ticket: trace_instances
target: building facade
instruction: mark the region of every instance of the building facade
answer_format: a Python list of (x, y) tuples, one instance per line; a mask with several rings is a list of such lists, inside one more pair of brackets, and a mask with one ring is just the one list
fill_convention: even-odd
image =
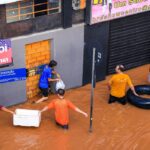
[[(149, 26), (150, 22), (149, 15), (149, 11), (117, 19), (90, 24), (88, 20), (90, 16), (90, 11), (91, 1), (79, 0), (66, 1), (54, 0), (27, 0), (18, 1), (14, 2), (0, 4), (0, 39), (3, 40), (8, 39), (11, 41), (12, 55), (13, 61), (11, 65), (1, 66), (0, 73), (3, 74), (10, 71), (10, 70), (15, 72), (24, 69), (26, 73), (26, 77), (18, 80), (19, 72), (16, 76), (17, 79), (11, 81), (7, 79), (2, 81), (0, 87), (1, 92), (0, 97), (2, 105), (11, 105), (23, 102), (39, 93), (38, 82), (40, 75), (40, 69), (52, 59), (55, 59), (58, 63), (57, 69), (66, 85), (66, 89), (79, 87), (88, 83), (91, 81), (92, 53), (92, 49), (96, 47), (96, 73), (97, 81), (102, 80), (109, 74), (113, 73), (113, 70), (116, 64), (124, 64), (128, 69), (142, 65), (150, 62), (150, 52), (149, 47), (150, 41), (149, 37), (150, 35)], [(1, 74), (1, 81), (3, 79)], [(9, 78), (10, 74), (6, 77)]]

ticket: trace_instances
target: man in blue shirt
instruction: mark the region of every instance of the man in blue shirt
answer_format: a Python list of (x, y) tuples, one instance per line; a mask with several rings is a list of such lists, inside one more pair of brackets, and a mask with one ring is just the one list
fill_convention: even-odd
[[(42, 93), (43, 97), (36, 101), (35, 103), (39, 103), (48, 99), (48, 94), (49, 82), (59, 81), (60, 80), (59, 75), (60, 74), (58, 74), (54, 71), (54, 67), (58, 66), (57, 65), (57, 62), (55, 60), (51, 60), (48, 66), (47, 64), (44, 68), (39, 81), (39, 87)], [(57, 78), (56, 79), (52, 79), (52, 74), (56, 74)]]

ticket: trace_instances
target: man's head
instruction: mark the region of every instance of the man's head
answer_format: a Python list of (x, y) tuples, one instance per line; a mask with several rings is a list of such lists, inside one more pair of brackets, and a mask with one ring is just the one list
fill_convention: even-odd
[(65, 90), (63, 89), (58, 89), (57, 93), (59, 97), (63, 97), (65, 93)]
[(53, 68), (53, 67), (57, 66), (57, 62), (55, 60), (51, 60), (49, 64), (49, 67)]
[(119, 73), (124, 71), (125, 69), (123, 65), (117, 65), (115, 69), (116, 72)]

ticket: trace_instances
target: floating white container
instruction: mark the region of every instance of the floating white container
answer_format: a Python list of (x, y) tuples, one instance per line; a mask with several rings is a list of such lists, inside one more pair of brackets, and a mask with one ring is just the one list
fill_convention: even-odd
[(34, 127), (39, 127), (41, 120), (41, 112), (37, 110), (20, 109), (16, 109), (15, 114), (13, 116), (13, 125), (15, 126), (19, 126)]

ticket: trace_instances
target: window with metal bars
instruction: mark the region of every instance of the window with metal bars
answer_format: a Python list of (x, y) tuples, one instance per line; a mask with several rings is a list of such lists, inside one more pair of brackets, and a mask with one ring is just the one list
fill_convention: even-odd
[(49, 15), (55, 13), (60, 13), (61, 11), (61, 0), (25, 0), (21, 1), (12, 3), (6, 4), (6, 19), (7, 23), (15, 22), (17, 21), (29, 19), (40, 16), (45, 15)]

